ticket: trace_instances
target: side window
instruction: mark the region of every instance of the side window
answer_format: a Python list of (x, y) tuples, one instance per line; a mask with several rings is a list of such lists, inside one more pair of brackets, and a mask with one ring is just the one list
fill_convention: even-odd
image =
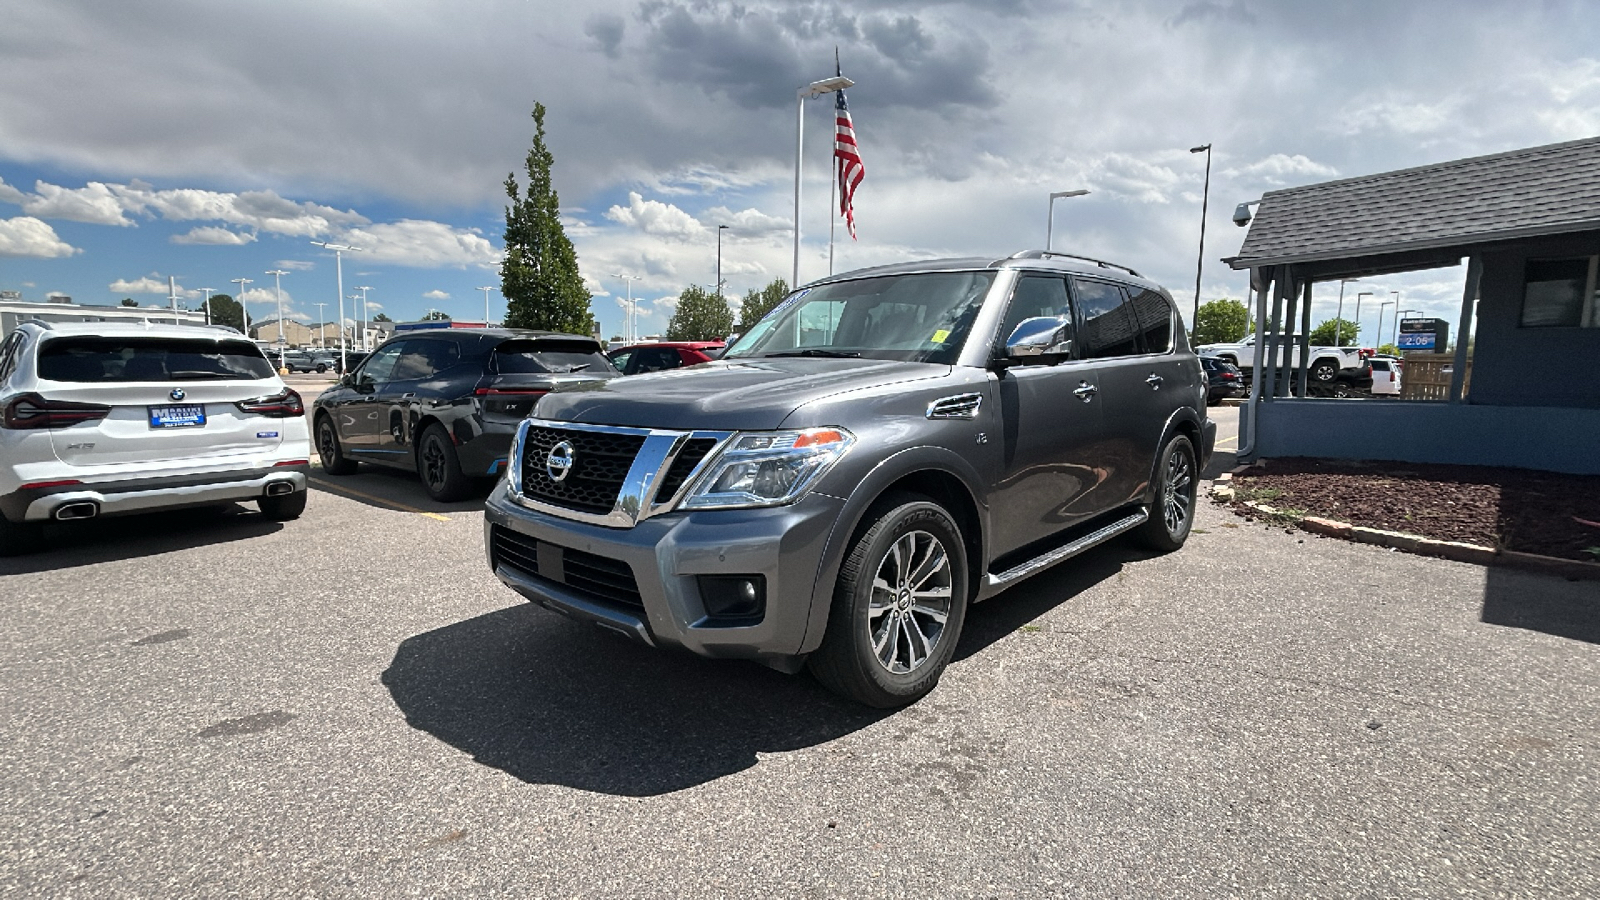
[(636, 351), (634, 355), (635, 359), (634, 368), (632, 374), (639, 374), (679, 367), (680, 360), (676, 348), (661, 347), (645, 347)]
[(614, 366), (620, 371), (625, 371), (629, 361), (635, 351), (629, 350), (615, 355), (610, 358)]
[(998, 348), (1003, 349), (1009, 337), (1021, 322), (1029, 318), (1046, 317), (1065, 317), (1070, 324), (1071, 318), (1071, 309), (1068, 299), (1065, 279), (1059, 276), (1037, 275), (1025, 275), (1019, 279), (998, 332), (997, 339)]
[(1132, 306), (1143, 336), (1144, 349), (1146, 353), (1166, 353), (1172, 349), (1173, 313), (1171, 305), (1165, 296), (1153, 290), (1137, 288), (1129, 288), (1132, 298)]
[(1080, 355), (1084, 358), (1105, 358), (1135, 355), (1140, 352), (1135, 318), (1121, 288), (1110, 283), (1074, 278), (1075, 298), (1082, 325), (1080, 337)]
[(386, 346), (374, 352), (358, 370), (356, 378), (358, 384), (376, 384), (389, 381), (402, 350), (411, 342), (401, 341)]
[(419, 339), (406, 341), (394, 365), (390, 380), (401, 381), (425, 379), (455, 364), (459, 357), (459, 347), (452, 341)]

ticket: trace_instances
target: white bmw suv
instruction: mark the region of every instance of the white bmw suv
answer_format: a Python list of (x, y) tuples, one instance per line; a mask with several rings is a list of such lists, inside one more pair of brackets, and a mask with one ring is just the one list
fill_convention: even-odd
[(256, 501), (264, 515), (275, 520), (295, 519), (305, 510), (310, 447), (302, 397), (286, 386), (254, 343), (227, 329), (195, 326), (105, 323), (46, 323), (25, 322), (0, 341), (0, 556), (37, 549), (42, 523), (175, 507)]

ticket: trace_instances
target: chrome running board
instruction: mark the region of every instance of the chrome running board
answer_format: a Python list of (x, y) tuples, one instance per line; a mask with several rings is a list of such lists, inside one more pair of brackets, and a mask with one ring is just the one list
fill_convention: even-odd
[(1142, 507), (1133, 513), (1065, 545), (999, 573), (986, 575), (986, 586), (992, 589), (1005, 585), (1063, 561), (1143, 524), (1149, 517), (1148, 509)]

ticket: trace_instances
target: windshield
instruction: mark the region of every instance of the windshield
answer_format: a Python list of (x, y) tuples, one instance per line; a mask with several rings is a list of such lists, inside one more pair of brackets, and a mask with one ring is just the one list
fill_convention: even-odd
[(854, 357), (948, 364), (954, 364), (995, 275), (992, 271), (927, 273), (877, 277), (836, 283), (796, 292), (760, 320), (723, 355), (724, 360), (781, 356)]
[(97, 337), (66, 337), (50, 340), (42, 346), (37, 365), (39, 378), (55, 381), (76, 382), (123, 382), (189, 380), (258, 380), (272, 377), (275, 371), (256, 346), (248, 341), (151, 337)]

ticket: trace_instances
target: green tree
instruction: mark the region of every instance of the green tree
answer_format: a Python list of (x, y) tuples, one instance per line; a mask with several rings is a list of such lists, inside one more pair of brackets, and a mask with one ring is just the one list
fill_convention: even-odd
[(1239, 341), (1249, 333), (1251, 323), (1248, 309), (1240, 300), (1223, 298), (1205, 303), (1199, 307), (1193, 327), (1192, 338), (1195, 344), (1225, 343)]
[(421, 321), (448, 321), (451, 317), (445, 312), (437, 310), (429, 310)]
[(1312, 330), (1309, 340), (1312, 345), (1325, 346), (1352, 346), (1357, 340), (1360, 329), (1359, 325), (1352, 321), (1335, 318), (1324, 321)]
[(393, 320), (385, 313), (381, 312), (372, 317), (371, 321), (376, 322), (390, 322)]
[(526, 159), (528, 182), (525, 193), (520, 193), (514, 172), (503, 183), (512, 204), (506, 208), (505, 250), (501, 270), (501, 291), (508, 304), (506, 327), (541, 329), (589, 335), (593, 320), (590, 311), (591, 294), (583, 286), (575, 251), (559, 219), (559, 200), (550, 176), (555, 157), (545, 145), (544, 106), (535, 102), (532, 116), (536, 124), (534, 140)]
[(234, 298), (227, 294), (215, 294), (210, 298), (211, 320), (213, 324), (231, 327), (241, 332), (244, 331), (243, 313), (240, 305)]
[(691, 341), (724, 338), (734, 330), (734, 317), (725, 300), (721, 297), (698, 286), (691, 286), (680, 293), (678, 305), (667, 327), (666, 339), (670, 341)]
[(126, 307), (137, 307), (139, 303), (131, 298), (124, 298), (121, 302), (121, 306)]
[(761, 289), (753, 289), (746, 293), (740, 308), (739, 320), (736, 330), (741, 333), (746, 332), (768, 312), (776, 306), (789, 292), (787, 283), (782, 277), (774, 280)]

